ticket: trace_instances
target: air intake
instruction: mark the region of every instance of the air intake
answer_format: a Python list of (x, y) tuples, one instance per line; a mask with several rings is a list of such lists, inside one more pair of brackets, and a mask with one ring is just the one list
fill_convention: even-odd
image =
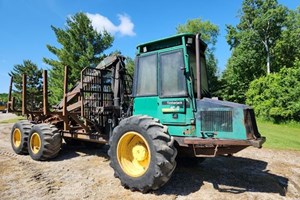
[(222, 132), (232, 132), (233, 130), (232, 111), (200, 111), (201, 119), (201, 130), (203, 131)]

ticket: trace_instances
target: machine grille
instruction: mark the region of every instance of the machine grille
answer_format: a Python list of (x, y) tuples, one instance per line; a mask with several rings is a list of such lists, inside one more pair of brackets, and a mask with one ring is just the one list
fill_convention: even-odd
[(83, 112), (83, 116), (93, 122), (97, 122), (96, 123), (104, 128), (109, 112), (102, 109), (105, 107), (113, 106), (112, 98), (113, 99), (112, 95), (113, 95), (111, 87), (111, 75), (110, 71), (106, 70), (101, 70), (94, 68), (86, 68), (82, 72), (82, 90)]
[(209, 131), (218, 132), (216, 131), (225, 132), (232, 132), (233, 130), (233, 124), (232, 115), (232, 111), (202, 111), (200, 112), (201, 116), (201, 130), (204, 131)]

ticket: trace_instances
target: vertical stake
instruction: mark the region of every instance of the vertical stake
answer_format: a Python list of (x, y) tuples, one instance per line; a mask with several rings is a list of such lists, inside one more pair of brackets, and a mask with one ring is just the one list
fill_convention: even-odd
[(48, 107), (48, 87), (47, 74), (47, 70), (44, 70), (43, 73), (43, 109), (44, 115), (47, 115), (49, 110)]
[(22, 115), (28, 114), (27, 113), (26, 105), (27, 103), (27, 88), (26, 86), (27, 82), (27, 78), (26, 74), (23, 74), (23, 78), (22, 83), (23, 81), (22, 88)]
[(64, 81), (64, 87), (63, 104), (63, 108), (64, 124), (64, 131), (67, 131), (69, 128), (68, 111), (67, 110), (67, 100), (68, 84), (68, 67), (66, 66), (65, 65)]

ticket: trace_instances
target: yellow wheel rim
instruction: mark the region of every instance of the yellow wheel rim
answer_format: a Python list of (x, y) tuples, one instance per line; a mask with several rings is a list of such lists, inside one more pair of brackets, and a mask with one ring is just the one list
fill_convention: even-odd
[(37, 154), (39, 151), (41, 147), (41, 140), (39, 134), (35, 132), (36, 133), (33, 133), (30, 139), (30, 145), (31, 151), (35, 154)]
[(126, 132), (120, 139), (117, 145), (117, 158), (120, 165), (124, 172), (128, 175), (132, 177), (139, 177), (143, 175), (147, 170), (149, 168), (151, 157), (150, 149), (148, 144), (144, 138), (143, 136), (136, 132)]
[(21, 134), (22, 136), (20, 129), (16, 128), (13, 132), (13, 144), (16, 148), (20, 147), (21, 143)]

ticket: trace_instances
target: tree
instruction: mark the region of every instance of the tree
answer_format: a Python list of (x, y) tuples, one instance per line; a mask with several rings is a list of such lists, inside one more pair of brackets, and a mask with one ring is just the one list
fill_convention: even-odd
[(14, 88), (13, 92), (17, 102), (17, 108), (20, 108), (21, 104), (20, 103), (22, 95), (23, 78), (23, 74), (27, 74), (27, 109), (32, 110), (30, 111), (35, 111), (40, 108), (43, 98), (42, 93), (43, 95), (42, 88), (42, 69), (39, 69), (36, 64), (29, 60), (25, 60), (24, 59), (23, 64), (18, 64), (14, 66), (12, 71), (8, 74), (13, 77), (14, 83)]
[(126, 68), (128, 73), (132, 78), (134, 75), (134, 71), (135, 65), (134, 60), (130, 57), (126, 57)]
[(300, 90), (297, 88), (300, 88), (300, 61), (296, 61), (294, 67), (288, 68), (282, 68), (280, 72), (268, 75), (269, 76), (262, 77), (251, 82), (250, 87), (247, 93), (247, 103), (253, 106), (255, 109), (257, 116), (276, 122), (291, 121), (291, 120), (298, 121), (300, 120), (300, 104), (299, 100), (300, 96)]
[(298, 89), (300, 85), (300, 12), (300, 7), (294, 11), (290, 10), (285, 22), (285, 27), (282, 32), (281, 36), (276, 43), (274, 50), (274, 54), (276, 58), (276, 65), (282, 67), (278, 73), (271, 74), (265, 77), (260, 78), (251, 82), (249, 89), (246, 94), (247, 98), (247, 103), (254, 106), (255, 109), (258, 116), (275, 122), (292, 121), (300, 121), (300, 105), (299, 101), (300, 97), (300, 90)]
[[(271, 60), (273, 53), (273, 49), (281, 35), (288, 12), (287, 8), (283, 6), (278, 4), (277, 0), (244, 0), (242, 6), (242, 11), (240, 19), (240, 23), (236, 27), (230, 26), (227, 27), (228, 31), (227, 39), (230, 46), (233, 48), (237, 47), (243, 38), (244, 35), (243, 32), (248, 32), (254, 36), (253, 42), (261, 45), (256, 46), (265, 50), (264, 55), (261, 56), (266, 59), (266, 68), (267, 74), (270, 74), (271, 70)], [(275, 69), (271, 71), (279, 71), (279, 69)]]
[(227, 25), (227, 34), (226, 39), (232, 50), (232, 54), (227, 63), (226, 68), (223, 73), (222, 78), (225, 84), (222, 92), (224, 99), (241, 103), (245, 103), (245, 94), (249, 87), (250, 82), (271, 72), (278, 72), (281, 66), (276, 60), (275, 47), (277, 43), (280, 39), (283, 31), (286, 27), (285, 23), (288, 12), (287, 8), (277, 3), (277, 0), (244, 0), (242, 6), (242, 10), (239, 23), (237, 26)]
[(285, 27), (287, 28), (284, 28), (281, 34), (281, 38), (277, 41), (275, 46), (274, 49), (274, 55), (276, 58), (276, 65), (280, 67), (292, 67), (297, 60), (300, 60), (300, 8), (299, 6), (295, 11), (291, 10), (290, 10), (285, 22)]
[(103, 52), (111, 46), (114, 38), (106, 31), (98, 33), (93, 27), (91, 22), (85, 14), (80, 12), (71, 17), (67, 18), (65, 29), (58, 28), (51, 26), (57, 38), (57, 41), (61, 44), (60, 48), (55, 46), (47, 45), (48, 50), (56, 56), (58, 60), (56, 60), (49, 58), (43, 58), (44, 62), (53, 67), (50, 71), (50, 79), (49, 88), (52, 93), (49, 99), (51, 104), (57, 103), (63, 97), (63, 88), (64, 66), (69, 66), (69, 86), (72, 87), (80, 78), (80, 71), (86, 67), (96, 67), (99, 62), (104, 58)]
[(217, 41), (217, 38), (219, 34), (219, 30), (218, 26), (215, 25), (208, 21), (203, 21), (200, 18), (196, 19), (189, 20), (185, 23), (187, 24), (179, 25), (176, 27), (177, 33), (201, 33), (201, 38), (208, 46), (207, 51), (206, 49), (207, 71), (208, 81), (210, 86), (210, 90), (213, 95), (215, 95), (219, 89), (220, 84), (218, 84), (218, 75), (217, 60), (214, 55), (215, 46)]
[(245, 94), (248, 89), (250, 82), (255, 79), (260, 77), (265, 72), (261, 66), (264, 64), (264, 60), (260, 57), (263, 53), (263, 49), (254, 48), (260, 44), (251, 42), (255, 39), (255, 35), (251, 34), (251, 32), (243, 32), (244, 39), (240, 41), (238, 46), (233, 50), (232, 54), (227, 63), (226, 69), (224, 71), (222, 75), (222, 79), (224, 83), (222, 91), (222, 97), (227, 100), (240, 103), (244, 103), (246, 99)]
[(0, 102), (8, 103), (6, 102), (8, 102), (8, 94), (6, 93), (0, 93)]

